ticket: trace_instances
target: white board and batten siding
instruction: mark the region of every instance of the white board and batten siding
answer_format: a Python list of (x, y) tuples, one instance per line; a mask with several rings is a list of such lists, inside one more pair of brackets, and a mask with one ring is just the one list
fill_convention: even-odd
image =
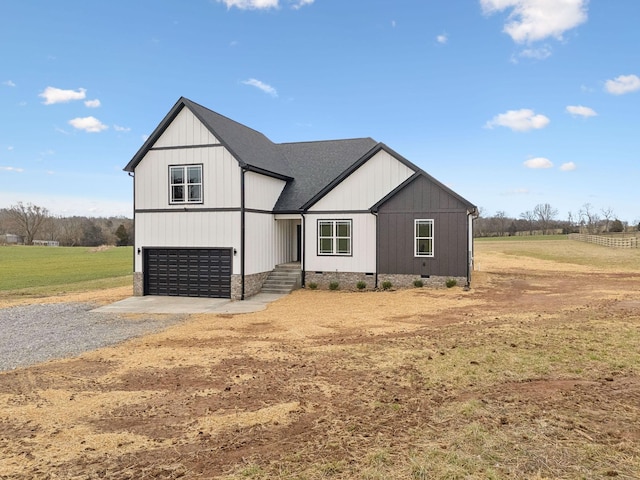
[(273, 215), (247, 212), (245, 216), (245, 274), (249, 275), (273, 270), (276, 265), (291, 261), (295, 251), (295, 223), (290, 221), (276, 221)]
[[(210, 208), (240, 208), (240, 169), (236, 161), (224, 147), (193, 148), (164, 150), (150, 150), (136, 168), (135, 179), (136, 210), (157, 209), (169, 209), (184, 210), (185, 206), (189, 207)], [(203, 204), (170, 204), (169, 165), (190, 165), (200, 163), (203, 167)]]
[[(183, 108), (135, 168), (135, 232), (136, 246), (153, 247), (173, 247), (234, 248), (240, 252), (240, 239), (241, 171), (238, 163), (231, 154), (188, 109)], [(201, 164), (203, 168), (203, 204), (170, 204), (169, 166)], [(136, 255), (135, 271), (142, 271), (142, 255)], [(190, 210), (205, 209), (238, 209), (238, 211), (185, 211), (185, 207)], [(233, 274), (240, 274), (240, 265), (235, 256), (233, 263)], [(173, 214), (166, 210), (177, 210)]]
[[(305, 215), (305, 271), (312, 271), (333, 272), (331, 271), (372, 273), (376, 271), (376, 219), (374, 215), (369, 213), (345, 214), (310, 214)], [(352, 243), (351, 248), (352, 254), (348, 256), (332, 256), (318, 255), (318, 220), (325, 219), (339, 220), (346, 219), (352, 220)]]
[(245, 172), (245, 208), (252, 210), (258, 210), (262, 212), (245, 212), (245, 275), (264, 272), (272, 270), (277, 264), (286, 262), (289, 258), (287, 248), (289, 241), (287, 236), (288, 232), (283, 231), (283, 222), (277, 222), (271, 213), (282, 191), (286, 185), (285, 181), (253, 172)]
[[(183, 108), (173, 121), (154, 144), (136, 168), (135, 175), (135, 206), (137, 210), (154, 209), (183, 209), (184, 205), (169, 205), (169, 165), (203, 164), (203, 197), (204, 203), (198, 206), (208, 208), (240, 207), (240, 169), (237, 162), (230, 153), (188, 109)], [(156, 148), (166, 148), (172, 147), (168, 150), (152, 150)], [(199, 144), (203, 147), (193, 148)], [(178, 147), (189, 147), (183, 149)]]
[[(415, 171), (382, 149), (310, 208), (309, 213), (305, 217), (305, 227), (306, 231), (305, 248), (306, 254), (305, 258), (307, 271), (319, 271), (328, 272), (333, 271), (371, 273), (376, 271), (376, 217), (370, 213), (348, 213), (349, 211), (358, 212), (366, 211), (412, 175)], [(352, 256), (330, 256), (318, 255), (318, 239), (317, 224), (320, 219), (329, 219), (333, 220), (352, 219)]]
[(416, 172), (382, 149), (345, 179), (326, 195), (310, 208), (310, 212), (317, 211), (344, 210), (367, 210)]
[(253, 172), (245, 172), (245, 208), (260, 210), (271, 212), (286, 185), (286, 181)]
[[(175, 247), (234, 248), (240, 253), (240, 228), (235, 226), (240, 224), (240, 211), (224, 212), (177, 212), (148, 212), (136, 215), (135, 228), (135, 237), (137, 246), (154, 247)], [(240, 274), (240, 267), (239, 256), (235, 256), (233, 260), (233, 274)], [(135, 255), (135, 271), (142, 271), (142, 255)]]
[(154, 147), (168, 147), (183, 146), (206, 145), (220, 144), (219, 140), (214, 136), (200, 120), (187, 108), (183, 108), (176, 117), (165, 130), (158, 140), (154, 143)]

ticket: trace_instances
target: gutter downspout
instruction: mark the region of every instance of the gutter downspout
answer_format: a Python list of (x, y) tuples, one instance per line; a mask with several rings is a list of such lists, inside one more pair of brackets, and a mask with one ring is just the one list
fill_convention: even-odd
[(240, 259), (241, 279), (241, 296), (240, 300), (245, 300), (245, 179), (246, 167), (241, 167), (241, 204), (240, 208), (241, 220), (241, 255)]
[(467, 213), (467, 224), (466, 228), (467, 232), (467, 282), (464, 288), (466, 290), (470, 290), (471, 280), (471, 270), (473, 262), (473, 221), (477, 214), (477, 210), (473, 209)]
[(306, 224), (305, 213), (301, 212), (302, 223), (301, 224), (301, 236), (302, 234), (301, 243), (301, 287), (304, 288), (305, 286), (305, 280), (306, 250), (305, 246), (306, 234)]
[(380, 237), (378, 217), (378, 213), (372, 210), (370, 213), (375, 216), (376, 228), (376, 237), (375, 260), (375, 265), (374, 280), (375, 278), (374, 288), (377, 289), (378, 287), (378, 240)]
[[(136, 268), (136, 254), (137, 250), (136, 247), (135, 224), (136, 224), (135, 220), (136, 216), (135, 209), (135, 177), (133, 172), (127, 172), (129, 177), (133, 178), (133, 244), (134, 242), (132, 256), (133, 267), (132, 269), (135, 274)], [(134, 282), (135, 284), (135, 279)]]

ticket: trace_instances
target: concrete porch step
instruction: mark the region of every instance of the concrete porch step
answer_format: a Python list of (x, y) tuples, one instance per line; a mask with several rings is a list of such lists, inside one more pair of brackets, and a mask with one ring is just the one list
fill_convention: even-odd
[(299, 263), (290, 263), (288, 264), (277, 265), (273, 271), (269, 275), (263, 284), (261, 292), (266, 293), (270, 293), (285, 294), (289, 293), (294, 289), (300, 286), (301, 280), (301, 272)]

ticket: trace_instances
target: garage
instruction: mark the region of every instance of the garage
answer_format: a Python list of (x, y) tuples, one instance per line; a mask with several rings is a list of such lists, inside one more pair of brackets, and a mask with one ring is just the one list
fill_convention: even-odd
[(144, 295), (231, 298), (232, 248), (144, 248)]

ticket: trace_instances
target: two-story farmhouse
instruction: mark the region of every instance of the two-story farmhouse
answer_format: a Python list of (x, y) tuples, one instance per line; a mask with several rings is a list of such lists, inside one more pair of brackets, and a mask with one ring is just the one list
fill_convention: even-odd
[(270, 272), (278, 265), (288, 263), (299, 264), (303, 284), (313, 282), (322, 286), (336, 280), (344, 288), (352, 288), (361, 280), (372, 288), (387, 280), (395, 286), (409, 285), (420, 277), (427, 283), (442, 283), (451, 276), (464, 284), (469, 282), (473, 258), (472, 220), (477, 213), (476, 207), (387, 146), (370, 138), (275, 144), (263, 134), (181, 97), (124, 169), (134, 176), (135, 256), (134, 291), (135, 295), (177, 295), (241, 299), (258, 293)]

